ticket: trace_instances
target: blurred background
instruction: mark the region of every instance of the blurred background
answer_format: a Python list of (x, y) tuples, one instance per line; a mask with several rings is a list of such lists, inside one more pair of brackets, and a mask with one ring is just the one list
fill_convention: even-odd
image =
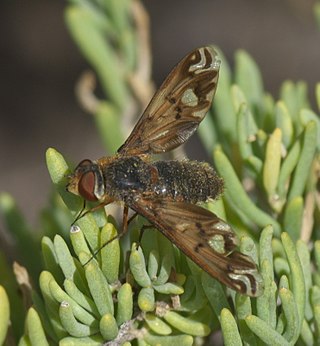
[[(0, 63), (1, 69), (0, 88), (0, 191), (10, 192), (13, 196), (31, 224), (36, 226), (36, 216), (39, 210), (44, 207), (51, 189), (51, 183), (45, 165), (45, 152), (48, 147), (53, 147), (62, 152), (66, 158), (75, 163), (84, 158), (98, 158), (106, 154), (103, 149), (90, 116), (81, 111), (74, 94), (74, 87), (80, 74), (89, 67), (70, 37), (64, 23), (64, 10), (67, 1), (3, 0), (0, 4)], [(154, 78), (158, 87), (173, 66), (188, 52), (196, 47), (210, 43), (220, 46), (232, 67), (234, 51), (240, 48), (247, 50), (260, 66), (266, 88), (276, 99), (282, 81), (287, 79), (308, 81), (310, 98), (314, 101), (314, 85), (320, 78), (320, 33), (317, 28), (312, 9), (314, 2), (310, 0), (271, 0), (267, 1), (245, 0), (220, 1), (216, 0), (175, 0), (151, 0), (143, 2), (150, 14)], [(192, 144), (186, 148), (190, 157), (204, 159), (200, 147)]]

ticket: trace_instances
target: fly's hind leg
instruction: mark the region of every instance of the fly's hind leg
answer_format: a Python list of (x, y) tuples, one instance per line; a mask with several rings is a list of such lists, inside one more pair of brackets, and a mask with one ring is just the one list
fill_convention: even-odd
[(95, 253), (100, 251), (103, 247), (107, 245), (113, 241), (117, 239), (119, 239), (127, 233), (129, 224), (131, 223), (134, 218), (138, 215), (136, 212), (129, 218), (128, 217), (129, 209), (127, 205), (124, 206), (123, 215), (122, 228), (121, 232), (117, 234), (117, 235), (109, 240), (98, 249)]
[(138, 249), (142, 241), (143, 233), (144, 235), (145, 230), (150, 229), (154, 229), (155, 227), (151, 224), (147, 224), (142, 226), (140, 231), (139, 238), (136, 244), (136, 249)]
[[(135, 219), (138, 214), (136, 211), (129, 219), (128, 216), (129, 209), (127, 205), (125, 205), (124, 208), (123, 213), (123, 217), (122, 228), (121, 232), (116, 235), (118, 236), (116, 236), (111, 239), (105, 244), (101, 247), (101, 248), (105, 246), (111, 242), (116, 239), (119, 239), (127, 233), (130, 223)], [(137, 248), (140, 246), (143, 234), (146, 229), (150, 229), (155, 227), (154, 226), (150, 224), (148, 225), (143, 225), (140, 231), (139, 238), (137, 244)]]
[(141, 228), (139, 236), (139, 241), (138, 239), (139, 244), (141, 243), (143, 235), (145, 231), (145, 230), (150, 229), (154, 229), (154, 226), (151, 224), (146, 224), (148, 225), (143, 225)]
[(135, 218), (135, 217), (139, 214), (135, 212), (130, 218), (128, 218), (129, 210), (128, 206), (126, 204), (124, 207), (123, 213), (122, 228), (121, 232), (117, 234), (118, 235), (111, 239), (106, 243), (109, 243), (114, 240), (117, 239), (119, 239), (127, 233), (129, 225)]

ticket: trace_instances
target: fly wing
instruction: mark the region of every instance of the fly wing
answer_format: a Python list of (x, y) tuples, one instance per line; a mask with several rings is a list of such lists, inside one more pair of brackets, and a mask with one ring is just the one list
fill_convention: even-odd
[(194, 50), (189, 54), (173, 69), (154, 96), (126, 141), (118, 150), (119, 153), (129, 155), (137, 155), (147, 153), (162, 153), (174, 149), (186, 141), (194, 132), (205, 116), (211, 105), (217, 86), (220, 62), (215, 51), (211, 45)]
[(145, 217), (170, 240), (183, 252), (210, 275), (229, 287), (243, 294), (251, 296), (258, 296), (263, 292), (262, 279), (256, 266), (250, 257), (239, 252), (237, 248), (237, 240), (235, 235), (230, 226), (211, 212), (196, 205), (178, 202), (138, 198), (130, 207)]

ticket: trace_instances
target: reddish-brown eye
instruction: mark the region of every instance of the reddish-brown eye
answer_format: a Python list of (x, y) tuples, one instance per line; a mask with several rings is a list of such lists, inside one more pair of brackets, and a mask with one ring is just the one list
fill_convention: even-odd
[(94, 193), (95, 183), (95, 174), (91, 171), (84, 173), (81, 177), (79, 181), (78, 188), (79, 194), (84, 198), (89, 201), (97, 201), (97, 199)]
[(88, 159), (85, 159), (81, 161), (77, 166), (75, 170), (80, 169), (78, 168), (88, 166), (92, 165), (92, 161)]

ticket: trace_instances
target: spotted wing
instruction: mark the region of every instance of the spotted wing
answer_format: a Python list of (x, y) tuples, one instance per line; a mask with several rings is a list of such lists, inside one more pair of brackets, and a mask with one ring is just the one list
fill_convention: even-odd
[(131, 205), (134, 210), (145, 217), (184, 253), (209, 274), (231, 288), (243, 294), (251, 296), (259, 296), (263, 290), (261, 277), (252, 259), (238, 251), (236, 237), (230, 226), (211, 212), (196, 205), (179, 202), (162, 201), (140, 198)]
[(173, 69), (154, 96), (128, 138), (124, 144), (119, 148), (118, 152), (123, 154), (132, 155), (137, 155), (145, 153), (161, 153), (174, 149), (186, 141), (194, 132), (205, 116), (211, 105), (217, 86), (220, 62), (213, 47), (207, 46), (195, 50), (190, 53)]

